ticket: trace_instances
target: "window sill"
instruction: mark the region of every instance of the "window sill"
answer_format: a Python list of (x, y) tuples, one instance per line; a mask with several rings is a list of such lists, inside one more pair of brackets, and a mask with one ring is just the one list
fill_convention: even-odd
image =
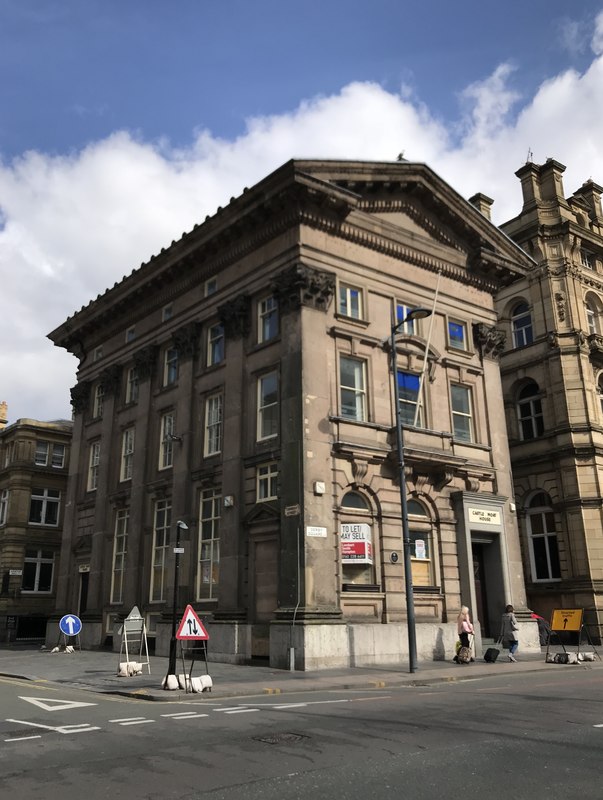
[(358, 584), (342, 583), (342, 592), (361, 593), (370, 593), (372, 594), (381, 592), (381, 588), (380, 585), (374, 584)]

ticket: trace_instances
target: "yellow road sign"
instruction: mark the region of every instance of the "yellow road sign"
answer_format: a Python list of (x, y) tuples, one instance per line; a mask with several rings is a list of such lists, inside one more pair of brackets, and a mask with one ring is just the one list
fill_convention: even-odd
[(550, 626), (553, 631), (580, 631), (582, 625), (583, 609), (553, 609)]

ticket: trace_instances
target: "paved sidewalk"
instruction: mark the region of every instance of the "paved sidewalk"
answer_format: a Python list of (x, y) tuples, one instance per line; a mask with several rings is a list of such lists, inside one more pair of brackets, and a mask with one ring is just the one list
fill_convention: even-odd
[[(577, 665), (545, 664), (544, 654), (526, 655), (515, 664), (509, 663), (504, 651), (494, 665), (479, 660), (469, 665), (457, 665), (450, 661), (423, 662), (415, 674), (408, 673), (408, 664), (364, 667), (303, 672), (276, 670), (266, 666), (235, 665), (209, 662), (209, 672), (213, 681), (213, 691), (193, 694), (179, 690), (167, 691), (160, 688), (169, 663), (167, 658), (150, 656), (151, 675), (146, 668), (141, 676), (121, 677), (117, 675), (119, 654), (105, 651), (84, 651), (52, 653), (31, 647), (16, 646), (0, 648), (0, 675), (40, 681), (102, 693), (116, 694), (144, 700), (171, 701), (184, 699), (201, 701), (227, 697), (244, 697), (316, 690), (357, 689), (382, 689), (404, 686), (422, 686), (501, 674), (519, 676), (528, 672), (551, 672), (564, 669), (582, 670), (603, 669), (603, 662), (598, 660)], [(204, 662), (195, 662), (193, 676), (205, 674)], [(178, 661), (177, 671), (182, 672), (182, 662)], [(191, 668), (187, 660), (187, 671)]]

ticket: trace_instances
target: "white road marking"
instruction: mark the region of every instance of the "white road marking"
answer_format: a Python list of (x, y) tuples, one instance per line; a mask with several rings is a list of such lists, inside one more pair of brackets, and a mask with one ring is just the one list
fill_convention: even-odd
[(153, 723), (156, 720), (149, 719), (142, 717), (135, 717), (133, 718), (123, 718), (113, 719), (107, 720), (111, 723), (115, 723), (124, 726)]
[(47, 711), (63, 710), (98, 705), (95, 703), (72, 701), (56, 700), (54, 699), (19, 696), (20, 699), (33, 704)]
[(273, 708), (278, 710), (294, 708), (302, 707), (306, 707), (308, 703), (290, 703), (292, 704), (277, 705), (273, 706)]
[(9, 722), (54, 731), (63, 734), (82, 733), (101, 729), (100, 727), (90, 726), (87, 722), (79, 725), (51, 726), (28, 721), (24, 721), (13, 719), (7, 719), (6, 722)]
[(5, 739), (4, 742), (16, 742), (30, 740), (35, 739), (39, 739), (42, 737), (39, 735), (31, 735), (33, 736), (18, 737), (9, 739)]
[(599, 728), (603, 727), (603, 724), (596, 724), (594, 725), (593, 726), (593, 727), (598, 728)]
[(185, 719), (194, 718), (207, 717), (209, 714), (202, 713), (198, 713), (192, 711), (188, 712), (184, 712), (167, 714), (162, 714), (159, 716), (175, 719)]
[(241, 709), (236, 709), (224, 710), (225, 715), (226, 714), (235, 714), (253, 712), (259, 711), (261, 709), (255, 708), (239, 708)]

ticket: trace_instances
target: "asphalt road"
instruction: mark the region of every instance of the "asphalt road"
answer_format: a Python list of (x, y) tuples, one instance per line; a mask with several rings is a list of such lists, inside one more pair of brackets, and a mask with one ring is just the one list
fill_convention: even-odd
[(203, 798), (233, 800), (317, 799), (358, 800), (398, 797), (428, 800), (443, 798), (543, 800), (563, 796), (600, 800), (603, 795), (603, 681), (599, 672), (561, 667), (550, 674), (505, 675), (464, 682), (384, 690), (334, 691), (223, 700), (193, 699), (183, 702), (144, 702), (7, 678), (0, 679), (0, 772), (2, 797), (13, 800), (53, 800), (60, 797), (117, 798), (160, 800)]

